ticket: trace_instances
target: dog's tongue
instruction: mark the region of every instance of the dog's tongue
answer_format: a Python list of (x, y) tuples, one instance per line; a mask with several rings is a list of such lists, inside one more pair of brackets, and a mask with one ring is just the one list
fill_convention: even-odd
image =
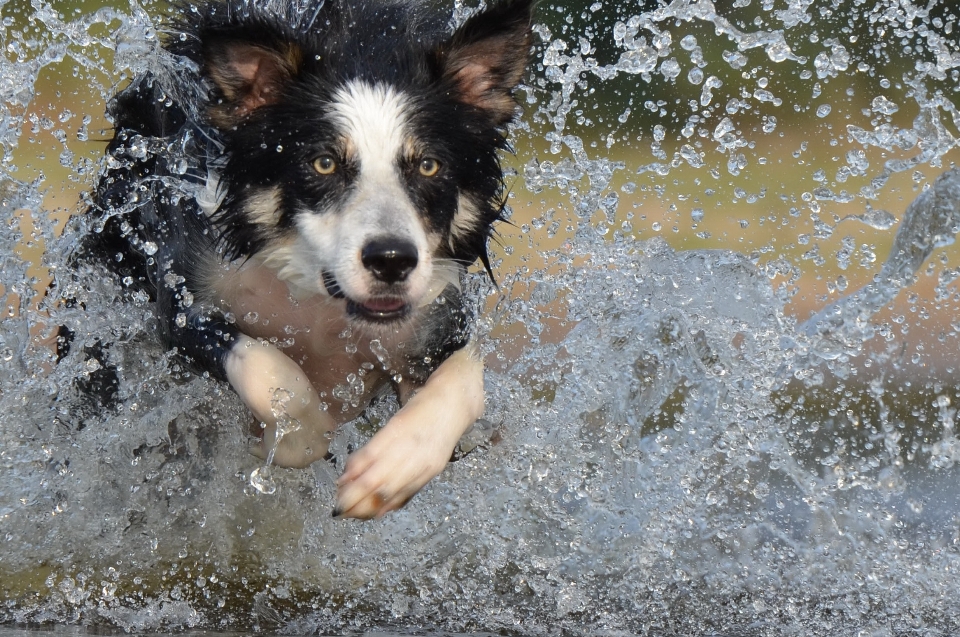
[(379, 313), (389, 313), (401, 310), (406, 305), (401, 298), (377, 298), (371, 299), (363, 303), (363, 307), (369, 311)]

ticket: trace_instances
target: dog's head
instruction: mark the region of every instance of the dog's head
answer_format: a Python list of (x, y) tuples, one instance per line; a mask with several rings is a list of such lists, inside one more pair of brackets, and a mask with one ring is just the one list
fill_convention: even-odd
[(262, 257), (299, 289), (345, 299), (348, 312), (361, 321), (387, 323), (405, 318), (463, 268), (480, 258), (487, 267), (486, 243), (503, 206), (503, 180), (497, 152), (506, 146), (503, 130), (517, 110), (511, 93), (524, 73), (530, 46), (532, 0), (502, 0), (470, 18), (452, 34), (436, 35), (408, 5), (327, 2), (303, 13), (311, 19), (299, 24), (257, 13), (254, 2), (231, 0), (236, 7), (217, 6), (194, 20), (194, 53), (212, 87), (209, 115), (226, 143), (227, 160), (220, 177), (225, 193), (217, 221), (231, 258)]

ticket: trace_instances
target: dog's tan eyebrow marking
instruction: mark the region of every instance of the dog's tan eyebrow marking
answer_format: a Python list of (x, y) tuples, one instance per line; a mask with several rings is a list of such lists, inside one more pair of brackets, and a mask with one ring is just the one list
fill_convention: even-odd
[(244, 204), (244, 211), (249, 220), (254, 223), (272, 227), (275, 227), (279, 220), (280, 194), (279, 187), (275, 186), (271, 188), (257, 190), (248, 196)]
[(344, 159), (351, 160), (356, 160), (358, 153), (358, 149), (356, 144), (352, 138), (348, 136), (342, 136), (339, 141), (339, 145)]
[(418, 158), (423, 152), (423, 145), (419, 140), (412, 136), (407, 136), (404, 140), (402, 150), (404, 158), (410, 160)]
[(450, 230), (449, 244), (452, 250), (458, 240), (468, 235), (482, 224), (482, 215), (479, 208), (475, 202), (468, 197), (461, 194), (458, 199), (458, 207), (453, 219)]

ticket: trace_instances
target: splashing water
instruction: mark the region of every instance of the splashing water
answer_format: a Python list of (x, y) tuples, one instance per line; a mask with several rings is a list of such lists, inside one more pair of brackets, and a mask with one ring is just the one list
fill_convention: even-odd
[[(505, 227), (498, 261), (499, 293), (478, 274), (472, 281), (488, 368), (484, 440), (495, 439), (451, 465), (404, 509), (380, 521), (360, 524), (330, 519), (335, 479), (349, 449), (363, 443), (397, 405), (382, 399), (330, 444), (337, 463), (318, 462), (308, 470), (271, 470), (247, 453), (250, 416), (226, 385), (190, 373), (155, 341), (156, 321), (145, 297), (120, 303), (124, 282), (67, 267), (65, 257), (87, 227), (78, 211), (102, 161), (103, 96), (144, 70), (173, 74), (178, 64), (158, 47), (160, 7), (135, 2), (92, 11), (84, 4), (1, 4), (0, 185), (3, 316), (0, 331), (0, 622), (100, 624), (134, 630), (202, 628), (318, 632), (374, 626), (527, 634), (936, 634), (960, 629), (960, 446), (956, 435), (959, 259), (953, 241), (960, 228), (960, 171), (950, 170), (960, 126), (956, 93), (960, 63), (951, 3), (736, 2), (722, 10), (707, 0), (675, 0), (642, 7), (629, 3), (541, 5), (534, 69), (520, 96), (526, 110), (514, 133), (512, 229)], [(57, 325), (74, 333), (71, 351), (58, 362), (52, 339)], [(167, 152), (160, 140), (144, 140), (144, 152)], [(473, 8), (458, 2), (453, 13), (461, 21)]]

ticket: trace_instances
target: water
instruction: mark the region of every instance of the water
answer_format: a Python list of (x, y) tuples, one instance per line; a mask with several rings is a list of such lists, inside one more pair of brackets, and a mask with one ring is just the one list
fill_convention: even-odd
[[(0, 622), (31, 625), (82, 624), (136, 631), (205, 629), (333, 633), (377, 629), (528, 634), (950, 634), (960, 630), (960, 445), (956, 433), (957, 386), (960, 173), (950, 170), (960, 123), (955, 89), (960, 61), (950, 3), (737, 2), (719, 14), (711, 2), (542, 6), (534, 74), (520, 94), (525, 116), (514, 132), (513, 221), (498, 250), (499, 292), (478, 274), (472, 284), (481, 303), (488, 406), (480, 448), (452, 465), (405, 508), (379, 522), (332, 520), (333, 484), (348, 447), (366, 439), (395, 406), (386, 399), (341, 432), (332, 447), (339, 459), (301, 471), (270, 470), (247, 453), (249, 416), (226, 386), (189, 373), (154, 341), (155, 322), (147, 302), (117, 303), (121, 283), (66, 268), (63, 259), (85, 226), (75, 213), (99, 166), (102, 96), (125, 78), (171, 63), (157, 53), (158, 7), (133, 3), (98, 9), (83, 3), (4, 4), (0, 181), (2, 282), (6, 312), (0, 326)], [(58, 364), (44, 339), (59, 324), (78, 335), (70, 354)], [(104, 410), (83, 389), (114, 392), (121, 406)], [(120, 370), (116, 389), (99, 386), (105, 364)]]

